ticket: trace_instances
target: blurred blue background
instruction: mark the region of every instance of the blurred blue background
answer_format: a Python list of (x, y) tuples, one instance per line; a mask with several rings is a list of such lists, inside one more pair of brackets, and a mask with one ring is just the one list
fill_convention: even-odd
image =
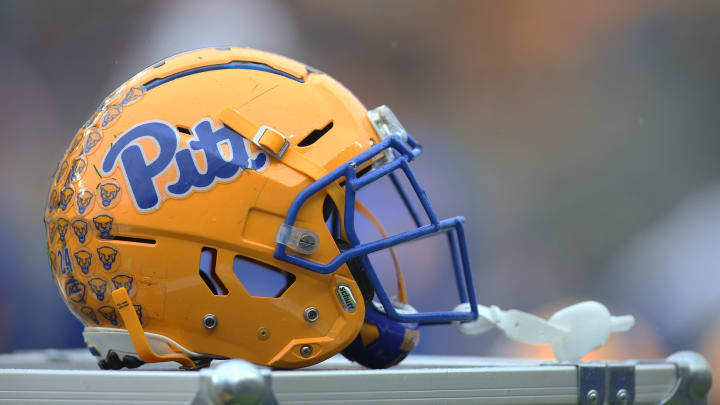
[[(720, 76), (720, 3), (711, 1), (506, 2), (498, 1), (202, 1), (50, 2), (1, 0), (0, 13), (0, 115), (2, 122), (0, 157), (0, 255), (0, 352), (23, 349), (82, 346), (80, 325), (63, 305), (49, 274), (41, 223), (50, 177), (70, 139), (106, 94), (137, 72), (156, 61), (181, 51), (210, 46), (248, 46), (284, 54), (329, 73), (350, 88), (368, 108), (387, 103), (427, 151), (414, 166), (441, 216), (466, 215), (476, 289), (481, 303), (548, 315), (567, 304), (585, 299), (599, 299), (616, 314), (633, 313), (639, 322), (631, 332), (613, 337), (598, 356), (609, 358), (662, 357), (681, 349), (699, 350), (720, 369), (720, 277)], [(418, 352), (510, 356), (549, 356), (549, 351), (514, 344), (496, 332), (476, 338), (461, 337), (452, 327), (431, 327), (424, 330)], [(421, 308), (426, 303), (455, 304), (432, 288), (450, 269), (442, 267), (405, 275), (418, 278), (409, 294)]]

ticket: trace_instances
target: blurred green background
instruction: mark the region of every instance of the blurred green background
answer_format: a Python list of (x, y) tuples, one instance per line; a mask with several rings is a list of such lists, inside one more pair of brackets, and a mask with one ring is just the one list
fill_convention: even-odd
[[(599, 299), (616, 314), (633, 313), (639, 322), (631, 332), (612, 337), (599, 358), (663, 357), (682, 349), (699, 350), (720, 369), (720, 238), (720, 2), (619, 1), (593, 2), (579, 1), (509, 2), (497, 1), (125, 1), (4, 1), (0, 2), (0, 214), (0, 256), (0, 352), (36, 348), (81, 346), (80, 325), (65, 308), (49, 275), (41, 222), (51, 175), (71, 138), (105, 95), (142, 68), (180, 51), (213, 46), (249, 46), (286, 55), (329, 73), (352, 90), (368, 108), (387, 103), (427, 150), (415, 167), (441, 216), (466, 215), (475, 282), (480, 302), (547, 315), (567, 304), (584, 299)], [(547, 357), (547, 350), (515, 345), (496, 332), (477, 338), (462, 337), (451, 327), (434, 327), (424, 330), (418, 353)], [(411, 300), (451, 304), (431, 289), (433, 277), (443, 277), (448, 267), (405, 275), (429, 279), (411, 294)]]

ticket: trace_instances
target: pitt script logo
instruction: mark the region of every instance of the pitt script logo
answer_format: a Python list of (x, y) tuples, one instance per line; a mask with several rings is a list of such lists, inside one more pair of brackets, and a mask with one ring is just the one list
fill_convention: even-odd
[[(104, 176), (110, 175), (119, 164), (129, 187), (130, 195), (139, 211), (147, 213), (158, 208), (161, 201), (155, 179), (171, 167), (176, 167), (178, 175), (176, 180), (166, 185), (164, 190), (168, 196), (176, 198), (185, 197), (195, 190), (206, 190), (215, 186), (218, 181), (229, 182), (233, 180), (245, 169), (261, 172), (267, 167), (269, 160), (268, 155), (261, 150), (251, 154), (248, 140), (223, 125), (215, 129), (209, 119), (202, 119), (192, 128), (191, 132), (194, 139), (189, 141), (187, 147), (180, 147), (180, 135), (174, 127), (163, 121), (148, 121), (135, 126), (116, 139), (103, 158), (101, 171)], [(139, 140), (149, 139), (155, 142), (158, 148), (157, 156), (149, 162)], [(193, 154), (198, 151), (204, 153), (206, 170), (202, 171), (198, 166)], [(230, 152), (228, 157), (221, 149), (222, 144), (227, 145)]]

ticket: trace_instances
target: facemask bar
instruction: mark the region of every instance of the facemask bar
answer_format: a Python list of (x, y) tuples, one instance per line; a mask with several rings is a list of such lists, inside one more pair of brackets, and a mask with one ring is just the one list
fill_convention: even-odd
[[(340, 253), (327, 264), (317, 263), (295, 255), (289, 254), (285, 245), (278, 243), (274, 254), (275, 258), (320, 274), (329, 274), (352, 258), (360, 258), (370, 280), (381, 303), (389, 317), (400, 322), (407, 323), (434, 324), (474, 320), (478, 318), (477, 306), (463, 227), (464, 217), (456, 217), (439, 220), (426, 194), (419, 184), (408, 164), (422, 153), (422, 147), (408, 134), (406, 143), (399, 135), (391, 135), (318, 180), (300, 192), (292, 203), (284, 222), (286, 226), (292, 226), (303, 204), (314, 194), (324, 189), (332, 183), (344, 177), (346, 181), (345, 188), (344, 226), (347, 236), (352, 247)], [(469, 302), (471, 310), (466, 312), (456, 312), (398, 313), (377, 275), (367, 255), (382, 250), (407, 242), (435, 235), (444, 231), (448, 237), (460, 302)], [(357, 191), (388, 174), (410, 213), (417, 228), (371, 242), (361, 243), (355, 231), (355, 200)], [(423, 225), (419, 214), (412, 205), (408, 196), (394, 172), (399, 169), (404, 172), (429, 219), (431, 224)], [(380, 154), (391, 158), (361, 177), (357, 178), (357, 168)]]

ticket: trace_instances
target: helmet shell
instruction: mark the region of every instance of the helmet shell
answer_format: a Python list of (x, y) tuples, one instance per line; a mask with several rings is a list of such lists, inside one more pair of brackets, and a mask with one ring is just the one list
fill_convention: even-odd
[[(233, 107), (248, 120), (277, 130), (305, 155), (329, 171), (370, 147), (377, 139), (362, 104), (351, 93), (333, 79), (298, 62), (266, 52), (241, 48), (197, 50), (174, 56), (145, 69), (110, 94), (73, 139), (53, 176), (45, 216), (51, 272), (68, 307), (87, 327), (124, 328), (111, 296), (112, 289), (126, 287), (145, 332), (166, 336), (191, 352), (216, 356), (241, 358), (260, 364), (289, 369), (314, 364), (339, 352), (357, 336), (366, 312), (361, 293), (346, 264), (327, 276), (274, 259), (275, 235), (294, 197), (314, 180), (280, 162), (222, 124), (217, 117), (224, 107)], [(302, 207), (295, 225), (318, 233), (319, 249), (308, 258), (324, 264), (340, 253), (323, 219), (324, 192), (316, 194)], [(241, 280), (253, 279), (261, 267), (284, 274), (292, 282), (276, 296), (255, 296)], [(338, 285), (347, 285), (358, 300), (357, 308), (349, 313), (336, 296)], [(204, 274), (215, 288), (215, 293), (200, 273), (202, 252), (211, 252), (213, 272)], [(312, 132), (328, 129), (325, 134), (306, 146), (298, 146)], [(307, 307), (317, 308), (318, 320), (309, 323), (303, 315)], [(201, 320), (210, 313), (217, 318), (217, 326), (209, 330)]]

